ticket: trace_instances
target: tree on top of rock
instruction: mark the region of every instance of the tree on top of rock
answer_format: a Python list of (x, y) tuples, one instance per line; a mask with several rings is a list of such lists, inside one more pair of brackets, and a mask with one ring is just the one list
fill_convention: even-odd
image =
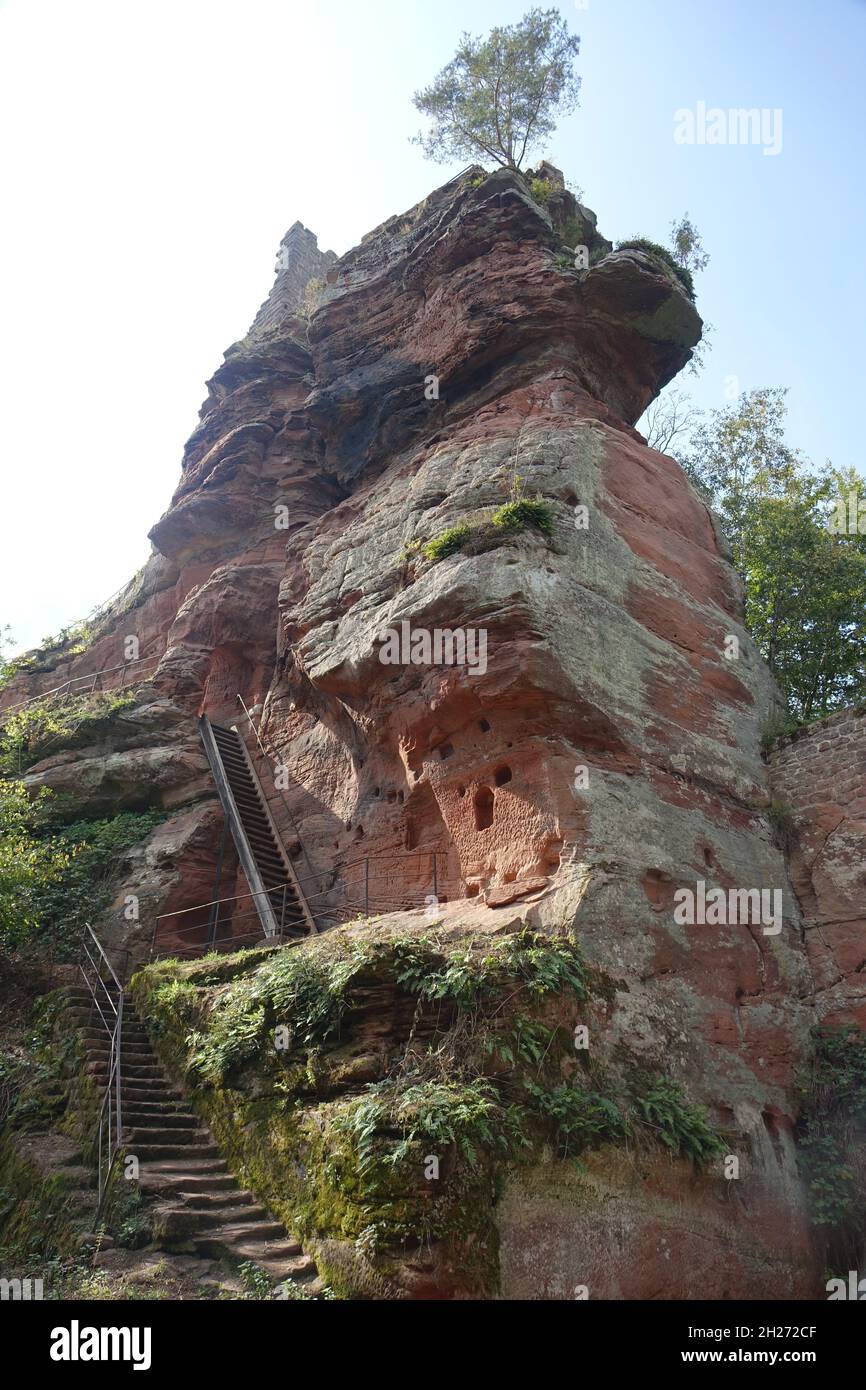
[(413, 138), (435, 162), (487, 156), (502, 166), (519, 170), (530, 148), (554, 132), (557, 115), (570, 113), (577, 107), (580, 79), (573, 71), (573, 63), (579, 52), (579, 38), (572, 35), (557, 9), (531, 9), (517, 25), (495, 27), (485, 40), (464, 33), (455, 56), (427, 88), (414, 94), (414, 106), (433, 121), (432, 129)]

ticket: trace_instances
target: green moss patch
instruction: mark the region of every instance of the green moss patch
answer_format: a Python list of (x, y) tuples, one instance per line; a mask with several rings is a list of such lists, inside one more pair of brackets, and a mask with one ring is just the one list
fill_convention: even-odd
[(450, 527), (419, 547), (426, 560), (437, 562), (459, 552), (478, 554), (496, 547), (509, 537), (522, 531), (535, 530), (546, 536), (552, 535), (554, 527), (554, 515), (552, 507), (540, 498), (533, 499), (520, 497), (512, 500), (499, 507), (487, 520), (473, 525), (462, 523)]
[(399, 1281), (402, 1261), (430, 1253), (461, 1295), (493, 1292), (499, 1276), (495, 1205), (507, 1165), (534, 1160), (546, 1149), (571, 1160), (590, 1147), (644, 1137), (702, 1160), (713, 1147), (709, 1128), (704, 1148), (695, 1139), (705, 1118), (670, 1086), (666, 1092), (643, 1087), (645, 1110), (573, 1048), (574, 1023), (606, 985), (587, 969), (573, 938), (523, 931), (499, 937), (372, 931), (361, 926), (332, 932), (290, 948), (182, 963), (163, 961), (142, 971), (131, 982), (135, 1001), (168, 1068), (185, 1080), (193, 1105), (211, 1126), (233, 1169), (309, 1246), (329, 1283), (341, 1294), (357, 1297)]

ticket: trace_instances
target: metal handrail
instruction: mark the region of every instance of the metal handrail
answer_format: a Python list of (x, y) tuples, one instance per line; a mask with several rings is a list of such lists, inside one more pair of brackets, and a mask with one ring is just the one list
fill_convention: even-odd
[[(86, 924), (83, 939), (83, 953), (92, 971), (93, 979), (83, 961), (80, 969), (96, 1009), (110, 1040), (108, 1076), (99, 1112), (97, 1140), (98, 1188), (97, 1219), (102, 1212), (110, 1180), (121, 1146), (123, 1127), (122, 1096), (122, 1038), (125, 992), (110, 961), (90, 924)], [(116, 1003), (103, 976), (103, 967), (107, 968), (117, 990)], [(108, 1021), (113, 1014), (113, 1023)]]
[[(74, 685), (91, 682), (91, 689), (83, 693), (95, 693), (96, 685), (103, 677), (115, 674), (119, 671), (125, 672), (141, 665), (162, 660), (160, 654), (154, 654), (128, 662), (124, 662), (114, 667), (102, 669), (96, 672), (91, 672), (75, 677), (70, 677), (59, 685), (7, 706), (0, 710), (0, 718), (13, 713), (31, 704), (47, 700), (62, 693), (70, 694)], [(26, 675), (27, 671), (25, 667), (19, 674)], [(123, 689), (124, 682), (120, 682)]]
[(249, 725), (255, 737), (260, 754), (268, 769), (274, 789), (278, 792), (285, 808), (307, 864), (311, 871), (315, 873), (312, 863), (301, 838), (299, 830), (290, 806), (282, 789), (277, 787), (273, 764), (263, 745), (259, 732), (252, 720), (252, 716), (242, 697), (239, 692), (236, 697), (243, 710)]
[[(438, 860), (448, 857), (448, 851), (410, 851), (400, 855), (365, 856), (338, 867), (340, 871), (364, 866), (363, 880), (357, 885), (358, 897), (354, 902), (348, 894), (343, 903), (329, 903), (327, 899), (334, 885), (335, 879), (317, 891), (305, 892), (306, 900), (312, 904), (318, 899), (325, 900), (314, 909), (323, 919), (332, 918), (337, 922), (352, 920), (361, 913), (368, 915), (372, 911), (414, 910), (424, 904), (406, 897), (398, 898), (391, 892), (377, 898), (375, 882), (371, 887), (369, 868), (394, 863), (404, 863), (408, 860), (429, 860), (431, 867), (430, 887), (436, 895), (440, 885)], [(261, 931), (237, 934), (218, 942), (215, 933), (222, 923), (238, 923), (246, 917), (257, 917), (258, 910), (220, 917), (220, 908), (226, 904), (237, 904), (266, 895), (276, 905), (282, 897), (282, 908), (279, 914), (278, 944), (285, 944), (284, 934), (287, 896), (294, 888), (294, 883), (289, 880), (267, 889), (217, 898), (186, 908), (156, 916), (151, 937), (149, 959), (156, 959), (159, 933), (164, 923), (182, 918), (192, 913), (201, 914), (216, 908), (209, 923), (200, 921), (188, 927), (176, 926), (172, 928), (172, 942), (182, 936), (208, 929), (208, 940), (195, 943), (195, 949), (205, 952), (218, 946), (235, 947), (241, 940), (261, 938)], [(335, 873), (331, 869), (297, 881), (302, 884), (324, 879)], [(420, 885), (417, 896), (428, 897)], [(176, 954), (170, 945), (169, 952)]]

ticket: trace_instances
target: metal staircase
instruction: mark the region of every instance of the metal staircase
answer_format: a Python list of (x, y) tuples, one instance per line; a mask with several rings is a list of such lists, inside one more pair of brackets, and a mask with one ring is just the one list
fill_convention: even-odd
[(227, 822), (266, 937), (316, 933), (317, 927), (291, 862), (284, 848), (254, 767), (242, 738), (235, 728), (228, 729), (212, 724), (205, 715), (199, 718), (199, 731)]

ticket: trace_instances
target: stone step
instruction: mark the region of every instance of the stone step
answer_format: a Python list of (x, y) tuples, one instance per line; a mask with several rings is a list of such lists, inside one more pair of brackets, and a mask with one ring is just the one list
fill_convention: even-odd
[[(66, 992), (66, 1001), (69, 1005), (79, 1007), (94, 1007), (94, 1000), (89, 990), (83, 987), (76, 987)], [(112, 985), (107, 994), (112, 1003), (117, 1003), (117, 989)], [(106, 1002), (105, 995), (101, 990), (98, 995), (100, 1007)]]
[(209, 1132), (196, 1124), (178, 1127), (165, 1126), (160, 1123), (139, 1127), (130, 1125), (124, 1127), (124, 1138), (126, 1143), (133, 1145), (143, 1143), (152, 1144), (165, 1143), (193, 1145), (210, 1140)]
[(232, 1185), (236, 1185), (234, 1177), (230, 1174), (224, 1160), (209, 1158), (198, 1160), (187, 1153), (180, 1159), (173, 1157), (146, 1161), (146, 1165), (142, 1164), (142, 1175), (162, 1179), (197, 1182), (201, 1178), (224, 1178), (230, 1181)]
[(191, 1112), (173, 1111), (165, 1107), (154, 1107), (150, 1110), (144, 1110), (139, 1105), (133, 1106), (124, 1107), (123, 1118), (127, 1126), (134, 1129), (151, 1129), (155, 1126), (183, 1130), (198, 1127), (198, 1118)]
[(294, 1243), (286, 1242), (282, 1245), (274, 1243), (262, 1245), (254, 1241), (224, 1242), (212, 1235), (195, 1238), (194, 1245), (198, 1253), (215, 1255), (226, 1254), (239, 1261), (254, 1261), (274, 1278), (304, 1284), (317, 1278), (318, 1272), (315, 1262), (303, 1254), (294, 1254)]
[[(193, 1237), (198, 1253), (218, 1255), (225, 1252), (236, 1258), (263, 1259), (297, 1260), (297, 1243), (289, 1239), (283, 1226), (276, 1222), (256, 1222), (252, 1223), (224, 1223), (217, 1229), (206, 1231)], [(308, 1261), (311, 1270), (315, 1269), (313, 1262)], [(306, 1263), (307, 1257), (302, 1258)]]
[(143, 1191), (167, 1198), (183, 1198), (193, 1194), (197, 1200), (205, 1198), (223, 1201), (233, 1200), (237, 1192), (237, 1183), (230, 1173), (221, 1171), (196, 1173), (188, 1171), (156, 1170), (155, 1165), (149, 1164), (141, 1170), (139, 1183)]
[[(142, 1064), (136, 1063), (123, 1064), (123, 1073), (128, 1079), (133, 1080), (137, 1079), (141, 1080), (150, 1079), (161, 1081), (165, 1079), (163, 1069), (154, 1063)], [(87, 1062), (86, 1069), (90, 1075), (95, 1077), (101, 1075), (107, 1080), (108, 1068), (106, 1064), (98, 1060)]]
[(146, 1142), (136, 1142), (135, 1153), (141, 1162), (164, 1159), (183, 1159), (189, 1157), (215, 1158), (220, 1157), (220, 1152), (216, 1143), (192, 1143), (188, 1144), (172, 1143), (154, 1143)]
[[(181, 1114), (192, 1119), (196, 1118), (184, 1099), (167, 1100), (149, 1091), (142, 1096), (131, 1097), (127, 1099), (127, 1107), (129, 1111), (144, 1116), (172, 1116)], [(126, 1091), (121, 1092), (126, 1100)]]
[[(315, 1298), (323, 1286), (315, 1264), (252, 1192), (239, 1186), (211, 1135), (191, 1109), (188, 1100), (166, 1076), (139, 1017), (127, 1006), (124, 1012), (121, 1089), (124, 1112), (123, 1145), (140, 1160), (139, 1186), (144, 1193), (164, 1201), (158, 1210), (166, 1245), (235, 1261), (254, 1260), (273, 1280), (297, 1282)], [(85, 990), (70, 993), (68, 1013), (79, 1025), (87, 1053), (86, 1072), (96, 1084), (107, 1084), (111, 1057), (111, 1039)], [(267, 834), (251, 823), (249, 828), (255, 852), (260, 855), (266, 884), (276, 877), (280, 885), (285, 874)], [(293, 922), (294, 894), (286, 892), (287, 922)]]
[[(234, 1190), (187, 1187), (178, 1187), (172, 1195), (178, 1200), (189, 1204), (190, 1208), (203, 1211), (220, 1209), (225, 1211), (256, 1206), (267, 1215), (264, 1208), (259, 1205), (252, 1191), (239, 1189), (235, 1185)], [(236, 1181), (232, 1177), (230, 1182)]]
[(222, 1238), (225, 1231), (240, 1228), (246, 1231), (261, 1232), (262, 1240), (285, 1238), (285, 1230), (279, 1223), (268, 1221), (264, 1207), (254, 1205), (244, 1208), (190, 1206), (188, 1202), (176, 1203), (176, 1194), (172, 1194), (172, 1204), (157, 1209), (158, 1226), (163, 1239), (185, 1241), (192, 1237), (202, 1235)]
[(183, 1099), (178, 1092), (173, 1090), (165, 1084), (149, 1087), (142, 1084), (136, 1085), (127, 1085), (122, 1083), (121, 1094), (125, 1103), (147, 1102), (177, 1106), (183, 1104)]
[(185, 1103), (178, 1095), (158, 1090), (134, 1088), (128, 1089), (123, 1087), (121, 1092), (123, 1104), (134, 1108), (140, 1103), (149, 1103), (158, 1102), (160, 1106), (179, 1108)]
[[(156, 1059), (152, 1049), (143, 1045), (139, 1046), (128, 1046), (124, 1040), (121, 1045), (121, 1057), (124, 1065), (156, 1065)], [(112, 1053), (110, 1041), (106, 1039), (99, 1042), (85, 1044), (88, 1061), (106, 1061), (111, 1057)]]

